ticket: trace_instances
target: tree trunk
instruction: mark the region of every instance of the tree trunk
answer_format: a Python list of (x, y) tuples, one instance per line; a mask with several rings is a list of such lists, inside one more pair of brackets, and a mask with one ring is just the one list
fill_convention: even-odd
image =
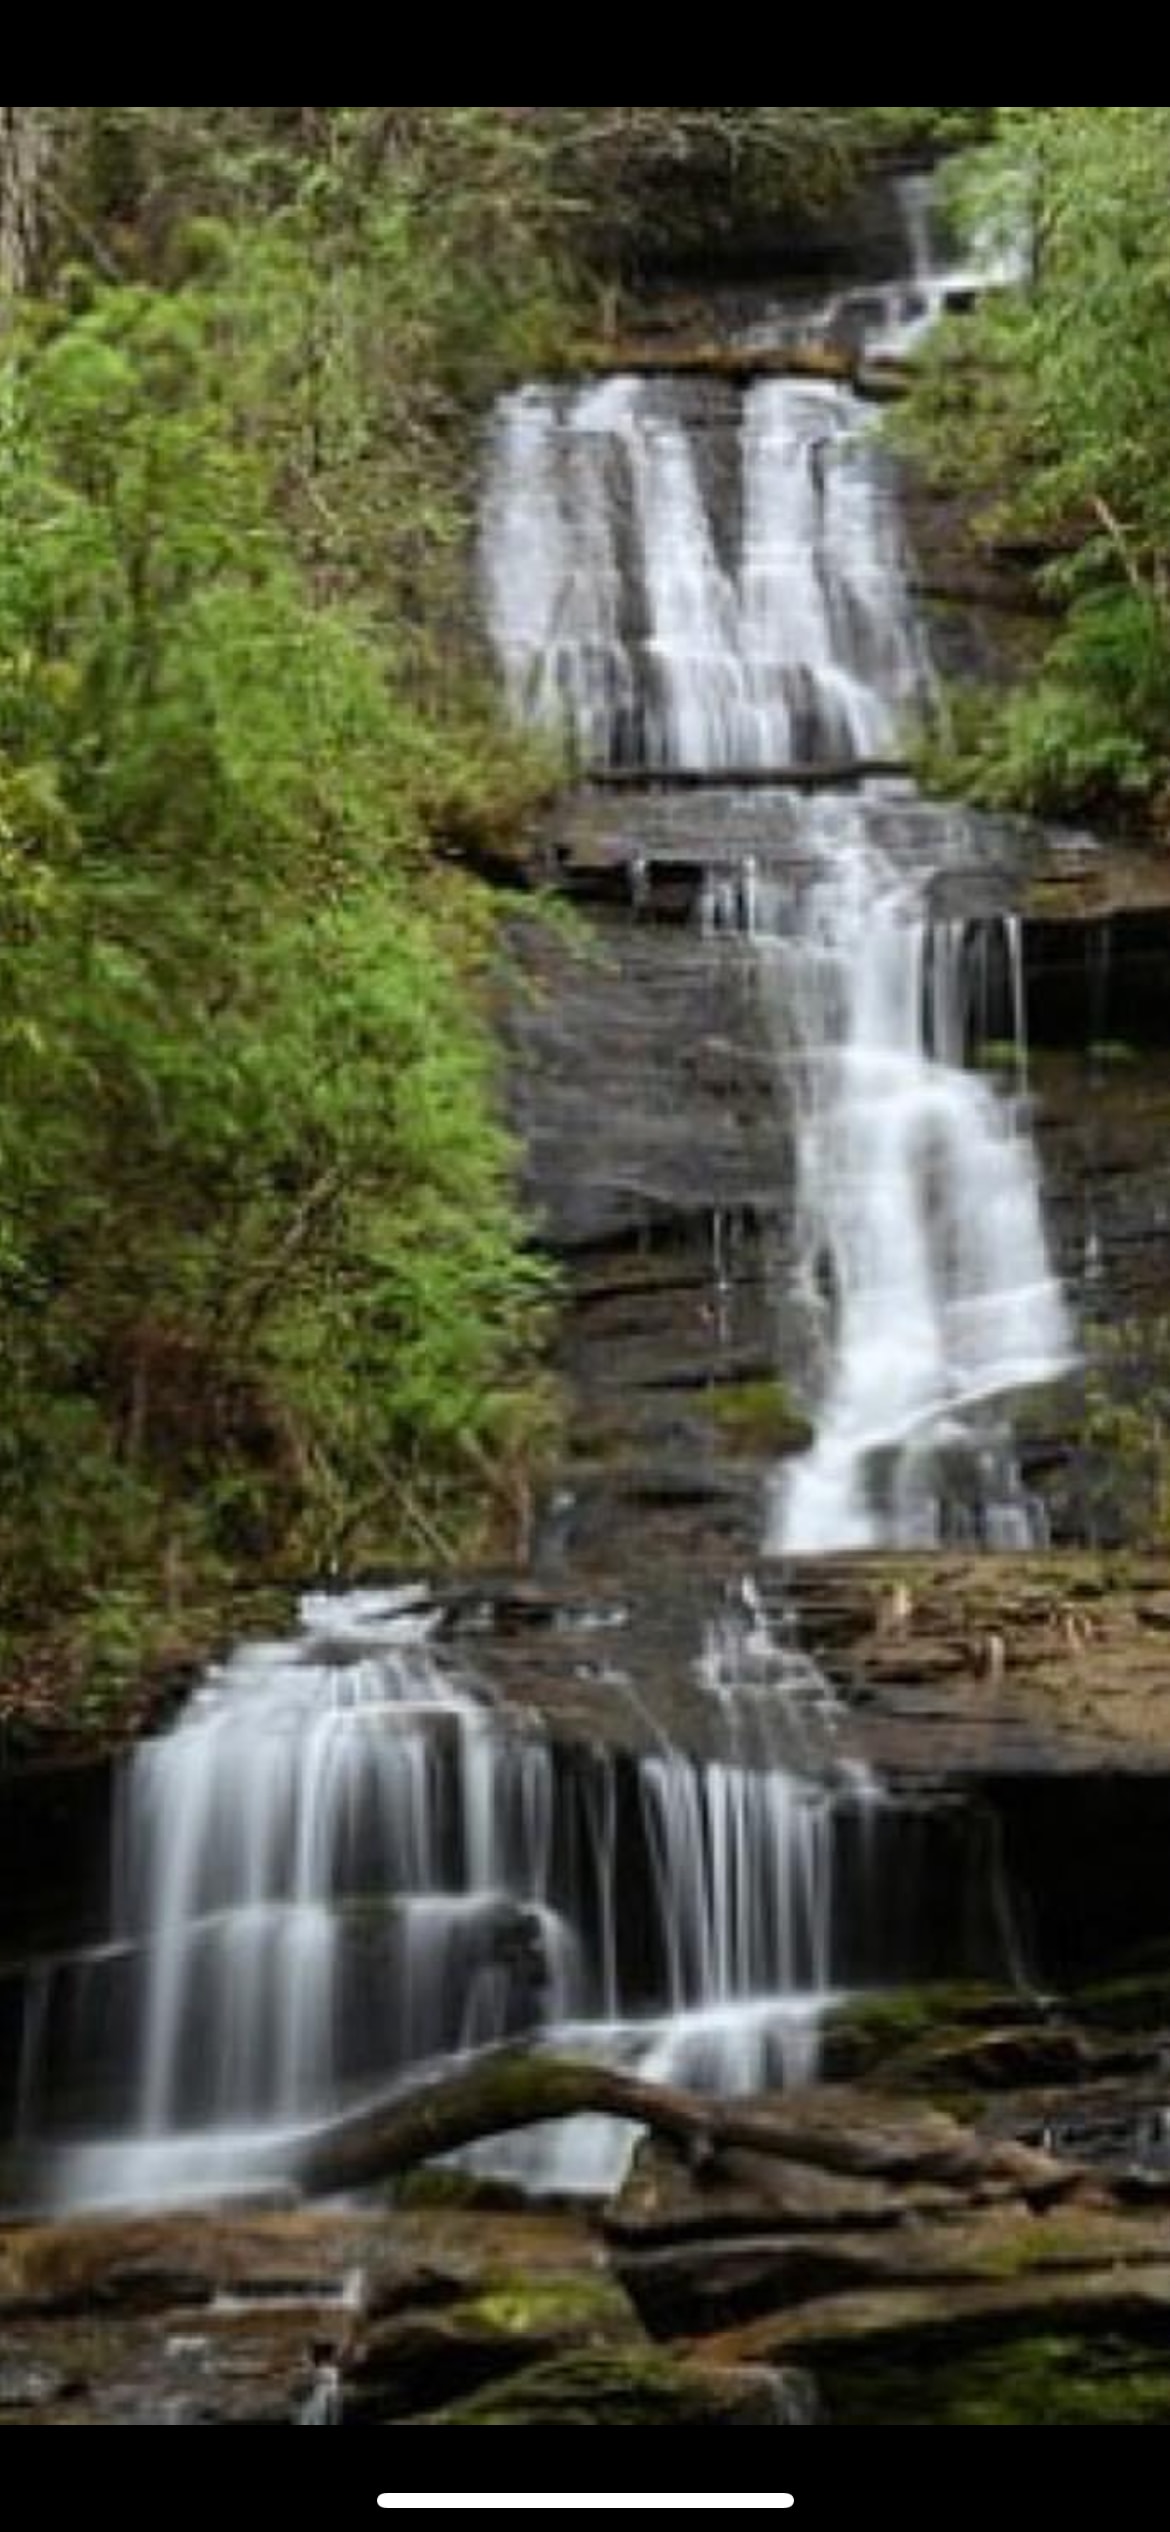
[(0, 297), (14, 295), (28, 288), (34, 272), (42, 208), (42, 185), (46, 169), (49, 141), (42, 109), (30, 107), (0, 107)]

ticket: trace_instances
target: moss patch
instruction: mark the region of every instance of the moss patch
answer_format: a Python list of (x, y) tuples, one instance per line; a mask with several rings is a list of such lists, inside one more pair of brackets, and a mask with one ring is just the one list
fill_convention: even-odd
[(825, 2384), (827, 2423), (836, 2425), (1081, 2426), (1163, 2425), (1170, 2422), (1170, 2374), (1157, 2350), (1136, 2349), (1117, 2339), (1035, 2339), (935, 2368), (865, 2368)]
[(1021, 1057), (1019, 1047), (1011, 1041), (987, 1040), (979, 1048), (977, 1062), (979, 1069), (990, 1074), (1012, 1077), (1019, 1071)]
[(768, 1380), (714, 1390), (705, 1400), (705, 1413), (725, 1446), (750, 1456), (792, 1456), (808, 1449), (814, 1438), (813, 1429), (780, 1381)]
[(443, 2167), (424, 2167), (393, 2184), (389, 2194), (393, 2205), (405, 2214), (522, 2214), (526, 2204), (522, 2192), (505, 2182), (495, 2182)]
[(638, 2325), (624, 2293), (609, 2276), (601, 2272), (593, 2276), (578, 2274), (523, 2276), (496, 2280), (482, 2297), (464, 2308), (463, 2319), (506, 2337), (561, 2337), (582, 2347), (625, 2341), (638, 2334)]
[(1148, 2034), (1170, 2026), (1170, 1970), (1145, 1976), (1133, 1976), (1099, 1984), (1078, 1993), (1075, 1999), (1075, 2013), (1088, 2029), (1120, 2035)]
[(537, 2368), (504, 2386), (422, 2423), (445, 2425), (637, 2425), (656, 2426), (776, 2424), (783, 2421), (783, 2386), (780, 2379), (766, 2374), (725, 2374), (638, 2352), (627, 2357), (584, 2356)]
[(1002, 2026), (1021, 2013), (1020, 2001), (988, 1987), (947, 1985), (924, 1987), (854, 2000), (836, 2011), (827, 2021), (825, 2035), (826, 2063), (830, 2076), (839, 2080), (864, 2078), (927, 2046), (935, 2049), (966, 2043), (983, 2028)]

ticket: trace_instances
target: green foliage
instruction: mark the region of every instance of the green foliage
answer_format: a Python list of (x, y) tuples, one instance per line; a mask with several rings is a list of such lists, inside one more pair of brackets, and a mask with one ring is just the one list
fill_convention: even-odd
[(602, 259), (657, 260), (679, 250), (710, 250), (721, 236), (767, 215), (823, 210), (859, 181), (875, 152), (922, 140), (922, 126), (907, 130), (897, 119), (957, 110), (760, 107), (736, 108), (529, 108), (546, 151), (550, 187), (570, 215), (571, 232)]
[(989, 2426), (1133, 2426), (1166, 2424), (1170, 2418), (1170, 2398), (1160, 2348), (1097, 2329), (1092, 2334), (1013, 2338), (1009, 2346), (954, 2355), (942, 2349), (927, 2368), (920, 2357), (864, 2363), (835, 2373), (827, 2380), (826, 2405), (832, 2425)]
[[(1098, 1328), (1092, 1332), (1082, 1439), (1090, 1458), (1104, 1463), (1112, 1484), (1122, 1490), (1130, 1526), (1136, 1534), (1162, 1544), (1170, 1537), (1170, 1319)], [(1102, 1050), (1108, 1059), (1116, 1063), (1118, 1050)]]
[(1032, 552), (1060, 625), (1035, 683), (959, 733), (960, 778), (983, 799), (1044, 810), (1098, 810), (1161, 790), (1170, 760), (1170, 417), (1163, 382), (1170, 341), (1170, 108), (1021, 109), (1000, 109), (996, 146), (981, 159), (969, 206), (983, 228), (1031, 241), (1029, 286), (993, 296), (981, 311), (946, 328), (927, 358), (903, 431), (939, 474), (975, 497), (984, 533)]
[(706, 1402), (706, 1412), (724, 1447), (764, 1455), (782, 1456), (795, 1454), (811, 1446), (812, 1428), (782, 1381), (765, 1379), (712, 1390)]
[[(919, 768), (926, 785), (938, 793), (956, 793), (989, 808), (1055, 816), (1075, 810), (1082, 816), (1111, 813), (1123, 800), (1142, 800), (1153, 790), (1161, 771), (1157, 735), (1136, 725), (1135, 693), (1124, 685), (1112, 694), (1097, 687), (1082, 673), (1082, 624), (1077, 623), (1052, 644), (1044, 670), (1004, 695), (956, 691), (948, 697), (945, 718), (919, 753)], [(1116, 631), (1127, 613), (1124, 599), (1116, 607)]]
[[(462, 527), (449, 399), (475, 395), (544, 322), (547, 269), (536, 249), (522, 325), (520, 240), (484, 235), (462, 297), (452, 237), (472, 216), (470, 174), (428, 214), (416, 164), (357, 195), (351, 150), (363, 125), (317, 185), (315, 166), (267, 223), (224, 217), (218, 163), (205, 184), (215, 226), (166, 236), (167, 279), (83, 280), (11, 323), (0, 348), (0, 1284), (5, 1413), (0, 1425), (0, 1633), (68, 1612), (92, 1641), (95, 1678), (129, 1675), (139, 1622), (257, 1564), (269, 1572), (457, 1543), (514, 1491), (548, 1413), (538, 1369), (545, 1280), (515, 1205), (512, 1151), (498, 1121), (488, 1002), (494, 952), (493, 903), (448, 857), (489, 843), (548, 779), (548, 766), (495, 729), (442, 613), (459, 575)], [(118, 177), (119, 212), (148, 178), (134, 157)], [(479, 137), (460, 130), (451, 150), (481, 171)]]
[(998, 108), (881, 108), (853, 109), (856, 114), (866, 119), (875, 138), (894, 147), (909, 148), (967, 148), (991, 137)]

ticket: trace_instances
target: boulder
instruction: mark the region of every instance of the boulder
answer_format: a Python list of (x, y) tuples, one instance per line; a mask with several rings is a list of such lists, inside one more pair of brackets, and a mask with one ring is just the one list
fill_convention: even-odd
[(636, 2352), (624, 2355), (566, 2359), (520, 2376), (505, 2389), (421, 2422), (433, 2425), (628, 2425), (638, 2426), (809, 2425), (817, 2422), (815, 2391), (807, 2378), (768, 2367), (738, 2367), (722, 2370)]

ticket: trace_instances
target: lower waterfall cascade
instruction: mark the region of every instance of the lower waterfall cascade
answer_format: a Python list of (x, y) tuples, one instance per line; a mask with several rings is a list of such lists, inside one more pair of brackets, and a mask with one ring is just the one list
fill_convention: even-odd
[[(304, 1643), (245, 1651), (206, 1684), (176, 1732), (140, 1751), (125, 1779), (116, 1838), (114, 1926), (110, 1946), (45, 1971), (24, 2091), (25, 2123), (44, 2136), (55, 2022), (83, 2055), (86, 2031), (117, 2016), (121, 1973), (131, 1979), (123, 2136), (117, 2144), (62, 2146), (52, 2184), (85, 2205), (166, 2201), (280, 2163), (281, 2143), (369, 2088), (417, 2068), (536, 2033), (661, 2078), (747, 2092), (808, 2075), (816, 2060), (818, 2013), (830, 1991), (835, 1798), (864, 1807), (870, 1794), (844, 1766), (810, 1782), (760, 1762), (760, 1735), (775, 1729), (761, 1696), (819, 1697), (815, 1673), (774, 1642), (762, 1613), (746, 1609), (713, 1631), (699, 1671), (724, 1716), (740, 1704), (756, 1762), (696, 1765), (668, 1746), (623, 1768), (600, 1750), (568, 1768), (532, 1718), (498, 1717), (436, 1649), (426, 1599), (407, 1593), (318, 1600), (306, 1604)], [(551, 2138), (545, 2157), (520, 2163), (549, 2186), (602, 2186), (614, 2176), (614, 2141), (601, 2132)], [(619, 1924), (619, 1887), (638, 1891), (637, 1923)]]
[[(935, 690), (927, 631), (910, 593), (896, 473), (856, 395), (829, 380), (768, 380), (744, 390), (620, 376), (580, 387), (532, 385), (505, 399), (492, 424), (481, 529), (484, 604), (505, 690), (516, 716), (568, 735), (583, 771), (751, 780), (758, 851), (709, 863), (700, 894), (708, 942), (750, 973), (790, 1165), (800, 1363), (775, 1366), (809, 1416), (812, 1445), (768, 1479), (761, 1511), (762, 1565), (857, 1550), (1037, 1545), (1044, 1522), (1017, 1465), (1012, 1403), (1069, 1369), (1075, 1338), (1049, 1248), (1029, 1121), (1020, 938), (1010, 919), (949, 912), (947, 878), (971, 858), (970, 825), (871, 766), (896, 763)], [(333, 1592), (307, 1601), (299, 1640), (246, 1649), (206, 1678), (173, 1731), (141, 1749), (119, 1774), (107, 1940), (29, 1979), (16, 2125), (53, 2206), (152, 2205), (223, 2194), (296, 2167), (296, 2138), (341, 2108), (428, 2067), (526, 2038), (720, 2094), (744, 2094), (812, 2079), (826, 2005), (856, 1978), (900, 1972), (857, 1935), (868, 1875), (881, 1876), (886, 1814), (880, 1789), (848, 1761), (831, 1690), (777, 1616), (777, 1589), (737, 1578), (692, 1647), (691, 1677), (711, 1716), (712, 1755), (692, 1756), (655, 1723), (628, 1746), (574, 1746), (556, 1715), (499, 1702), (424, 1590)], [(874, 348), (901, 353), (971, 272), (940, 265), (921, 183), (905, 189), (909, 266), (867, 321)], [(630, 2140), (593, 2124), (513, 2144), (488, 2165), (543, 2189), (609, 2188)], [(981, 1001), (993, 1003), (1013, 1064), (997, 1081), (967, 1064)], [(104, 2070), (101, 2113), (76, 2079), (85, 2064)], [(784, 788), (795, 770), (826, 777), (821, 791)]]

